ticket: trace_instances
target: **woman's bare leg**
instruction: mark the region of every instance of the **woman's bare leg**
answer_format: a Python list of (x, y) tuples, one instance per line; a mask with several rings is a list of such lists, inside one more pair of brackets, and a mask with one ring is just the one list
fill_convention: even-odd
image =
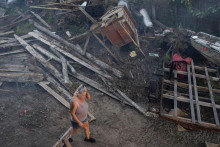
[(84, 124), (84, 128), (85, 134), (87, 139), (90, 139), (89, 124), (89, 122), (87, 120)]

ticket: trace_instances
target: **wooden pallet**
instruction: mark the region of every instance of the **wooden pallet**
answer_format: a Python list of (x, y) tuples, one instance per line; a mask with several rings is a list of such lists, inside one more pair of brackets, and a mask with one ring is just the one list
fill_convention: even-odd
[[(192, 60), (191, 65), (187, 65), (187, 71), (185, 72), (181, 71), (173, 70), (172, 74), (173, 76), (173, 80), (168, 80), (166, 74), (170, 72), (170, 68), (163, 68), (164, 74), (165, 72), (162, 84), (162, 88), (160, 108), (160, 116), (165, 119), (171, 120), (175, 122), (186, 126), (191, 129), (202, 129), (220, 131), (219, 120), (219, 115), (217, 110), (220, 109), (220, 105), (215, 103), (215, 95), (219, 94), (219, 89), (212, 89), (212, 82), (220, 84), (219, 75), (218, 70), (205, 67), (195, 66)], [(208, 112), (211, 107), (213, 112), (213, 118), (210, 114), (210, 118), (209, 122), (205, 122), (204, 117), (203, 119), (204, 112)], [(191, 112), (186, 116), (180, 116), (178, 112), (180, 107), (184, 112), (184, 108), (189, 107)], [(201, 80), (205, 83), (207, 83), (207, 87), (203, 86), (199, 86), (197, 85)], [(169, 114), (164, 110), (169, 109), (174, 109), (174, 114)], [(185, 75), (184, 79), (178, 79), (178, 74)], [(214, 121), (211, 121), (212, 118)], [(203, 109), (200, 108), (203, 107)]]

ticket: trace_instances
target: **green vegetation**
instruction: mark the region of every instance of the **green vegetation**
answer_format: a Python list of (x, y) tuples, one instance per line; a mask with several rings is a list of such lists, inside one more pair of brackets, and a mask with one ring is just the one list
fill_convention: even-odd
[(74, 35), (78, 35), (83, 33), (87, 31), (87, 29), (84, 25), (80, 25), (74, 24), (75, 25), (70, 25), (68, 30), (72, 32)]
[(47, 11), (47, 12), (44, 18), (46, 22), (48, 22), (50, 24), (54, 23), (56, 19), (56, 18), (54, 14), (52, 15), (51, 16), (50, 11)]
[[(204, 2), (204, 7), (203, 7), (200, 9), (193, 6), (193, 1), (187, 0), (171, 0), (171, 2), (179, 4), (181, 4), (185, 5), (189, 13), (199, 18), (203, 18), (211, 14), (213, 14), (220, 10), (220, 2), (217, 2), (216, 0), (216, 4), (212, 6), (210, 6), (206, 8), (205, 6), (207, 3), (206, 1), (202, 1)], [(194, 1), (194, 4), (197, 4), (199, 2)]]
[(17, 26), (15, 31), (17, 35), (22, 35), (26, 34), (34, 29), (34, 26), (29, 22), (25, 22), (27, 23), (22, 23), (21, 25)]
[(171, 57), (167, 54), (164, 55), (164, 60), (165, 62), (169, 62), (171, 59)]

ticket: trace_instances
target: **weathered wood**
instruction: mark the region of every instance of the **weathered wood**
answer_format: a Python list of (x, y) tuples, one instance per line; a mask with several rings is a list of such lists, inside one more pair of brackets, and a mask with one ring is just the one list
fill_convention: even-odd
[(28, 70), (27, 66), (23, 65), (13, 64), (0, 64), (0, 71), (13, 72), (20, 72), (24, 73), (25, 72), (31, 72), (29, 71)]
[(98, 41), (107, 51), (117, 62), (118, 60), (116, 57), (111, 51), (102, 41), (94, 32), (93, 35)]
[[(17, 43), (4, 43), (6, 44), (2, 44), (1, 43), (0, 48), (4, 48), (15, 47), (21, 46), (21, 44)], [(32, 40), (28, 40), (25, 42), (29, 43), (37, 40), (33, 39)]]
[(34, 6), (30, 6), (30, 8), (37, 9), (51, 10), (59, 10), (64, 11), (65, 10), (70, 11), (72, 9), (64, 9), (56, 8), (52, 8), (40, 7)]
[(68, 40), (74, 40), (82, 38), (88, 35), (89, 35), (90, 31), (87, 31), (79, 35), (75, 36), (74, 36)]
[[(58, 62), (62, 63), (61, 59), (60, 59), (50, 52), (40, 46), (36, 44), (33, 44), (33, 47), (43, 54), (50, 58), (51, 59), (52, 59)], [(67, 64), (70, 69), (72, 73), (76, 73), (76, 71), (68, 61), (67, 60)]]
[[(199, 74), (195, 74), (195, 77), (199, 78), (206, 79), (206, 76), (204, 75)], [(188, 73), (184, 71), (177, 71), (178, 74), (187, 75), (188, 75)], [(220, 81), (218, 77), (209, 77), (214, 81)], [(166, 72), (170, 72), (170, 69), (168, 68), (164, 68), (165, 73)], [(174, 69), (173, 72), (175, 71)], [(191, 72), (191, 74), (192, 74), (192, 73)]]
[(50, 25), (39, 16), (39, 15), (32, 11), (30, 11), (38, 20), (48, 28), (51, 29)]
[(195, 123), (195, 116), (194, 107), (193, 100), (192, 87), (190, 70), (190, 66), (187, 64), (187, 68), (188, 78), (189, 91), (190, 105), (191, 112), (192, 122)]
[(196, 79), (194, 65), (193, 59), (191, 62), (192, 71), (193, 81), (194, 87), (194, 91), (196, 103), (197, 117), (199, 123), (200, 125), (202, 121), (201, 120), (200, 108), (198, 96), (197, 84)]
[(155, 24), (163, 29), (164, 29), (168, 28), (163, 24), (157, 20), (155, 18), (153, 21)]
[(88, 14), (82, 7), (78, 7), (79, 10), (86, 15), (87, 19), (88, 17), (89, 19), (92, 23), (97, 23), (97, 21)]
[(1, 27), (0, 30), (7, 29), (9, 29), (24, 21), (30, 18), (31, 17), (28, 17), (24, 18), (14, 23)]
[[(6, 43), (9, 44), (7, 43), (12, 43), (18, 41), (14, 38), (9, 38), (11, 39), (5, 40), (0, 41), (0, 44)], [(31, 38), (33, 36), (31, 36), (27, 34), (28, 35), (19, 36), (23, 39)], [(1, 39), (0, 38), (0, 40), (1, 40)]]
[[(209, 92), (209, 89), (205, 87), (199, 86), (197, 86), (197, 89), (200, 91), (205, 92)], [(183, 83), (179, 82), (177, 82), (178, 86), (179, 87), (188, 89), (186, 88), (188, 88), (188, 84)], [(165, 83), (169, 84), (174, 85), (174, 82), (173, 82), (169, 80), (164, 80), (164, 84)], [(219, 94), (220, 92), (220, 90), (216, 89), (213, 89), (213, 92)], [(194, 88), (193, 84), (192, 87)]]
[(20, 50), (11, 51), (3, 53), (0, 54), (0, 56), (8, 55), (20, 53), (25, 52), (25, 50), (23, 49), (18, 49)]
[(64, 145), (63, 140), (65, 137), (66, 139), (68, 135), (69, 137), (71, 133), (72, 135), (73, 129), (71, 126), (64, 134), (56, 143), (56, 144), (52, 146), (54, 147), (63, 147)]
[(62, 69), (63, 74), (64, 78), (64, 82), (67, 84), (73, 85), (72, 84), (72, 83), (69, 79), (68, 75), (67, 62), (65, 58), (57, 51), (53, 48), (51, 47), (50, 49), (61, 59)]
[(177, 72), (174, 72), (174, 79), (175, 77), (174, 82), (174, 116), (177, 117)]
[[(182, 96), (178, 97), (177, 96), (177, 100), (183, 102), (190, 103), (190, 99), (186, 97)], [(208, 107), (212, 108), (212, 104), (211, 103), (199, 101), (199, 104), (202, 106)], [(167, 94), (163, 94), (162, 97), (165, 98), (173, 100), (174, 99), (174, 95)], [(220, 105), (217, 105), (216, 103), (216, 108), (220, 109)], [(196, 104), (196, 102), (197, 101), (193, 100), (193, 104)]]
[(82, 55), (85, 55), (86, 51), (87, 51), (88, 45), (90, 38), (90, 36), (88, 36), (85, 43), (84, 48)]
[(50, 44), (52, 43), (44, 39), (38, 34), (34, 32), (31, 32), (28, 34), (32, 35), (32, 36), (46, 44), (55, 49), (66, 56), (77, 62), (82, 65), (98, 74), (99, 74), (109, 79), (112, 79), (110, 78), (112, 77), (107, 74), (103, 73), (103, 72), (96, 69), (94, 67), (80, 59), (67, 52), (56, 46), (52, 44)]
[(35, 73), (30, 73), (32, 72), (27, 73), (23, 73), (15, 72), (17, 73), (11, 72), (4, 72), (0, 73), (0, 82), (32, 82), (36, 83), (41, 82), (44, 78), (43, 74)]
[(15, 33), (14, 31), (10, 31), (8, 32), (0, 33), (0, 37), (1, 36), (7, 35)]
[[(101, 92), (107, 95), (116, 100), (121, 102), (121, 99), (117, 97), (109, 92), (100, 84), (95, 81), (93, 81), (93, 80), (86, 77), (78, 73), (76, 74), (70, 74), (70, 75), (79, 80), (87, 84)], [(130, 106), (132, 106), (132, 105), (126, 102), (124, 103)]]
[(28, 44), (22, 39), (16, 35), (14, 35), (16, 39), (20, 42), (25, 49), (33, 56), (48, 70), (49, 70), (49, 72), (55, 76), (61, 83), (65, 85), (64, 81), (62, 77), (62, 73), (61, 75), (60, 73), (53, 65), (48, 62), (47, 61), (44, 57), (34, 50), (33, 47), (32, 47)]
[(209, 92), (211, 100), (213, 110), (215, 121), (217, 126), (219, 126), (219, 121), (218, 114), (216, 110), (215, 102), (212, 90), (212, 88), (209, 76), (207, 67), (205, 67), (206, 78), (208, 83)]
[(117, 92), (127, 101), (135, 108), (146, 117), (148, 116), (146, 110), (145, 110), (141, 107), (138, 105), (124, 94), (123, 92), (118, 89), (117, 88)]
[[(84, 53), (83, 52), (80, 48), (75, 45), (70, 43), (59, 36), (53, 33), (47, 29), (38, 24), (38, 23), (31, 21), (34, 25), (37, 28), (51, 37), (59, 41), (68, 47), (74, 50), (80, 54)], [(104, 69), (109, 70), (107, 71), (112, 71), (114, 75), (120, 78), (124, 75), (118, 70), (114, 68), (113, 68), (107, 64), (97, 58), (91, 54), (87, 52), (85, 55), (89, 60), (95, 63)]]

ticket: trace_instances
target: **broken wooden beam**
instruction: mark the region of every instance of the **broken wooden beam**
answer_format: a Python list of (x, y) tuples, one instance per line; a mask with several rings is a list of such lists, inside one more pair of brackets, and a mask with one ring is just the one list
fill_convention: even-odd
[[(41, 31), (53, 38), (59, 41), (68, 47), (74, 50), (80, 54), (84, 53), (83, 52), (80, 48), (73, 44), (72, 44), (65, 40), (61, 37), (53, 33), (49, 30), (43, 27), (37, 23), (33, 21), (29, 20), (34, 24), (34, 26), (37, 28)], [(109, 71), (113, 72), (114, 75), (120, 78), (124, 75), (118, 70), (110, 66), (97, 58), (91, 54), (87, 52), (85, 55), (89, 60), (95, 63), (104, 69), (108, 70)]]
[(22, 39), (16, 35), (14, 35), (15, 37), (29, 53), (33, 56), (48, 70), (49, 70), (49, 72), (55, 76), (61, 83), (65, 85), (64, 81), (62, 77), (62, 73), (61, 75), (60, 73), (53, 65), (48, 62), (47, 61), (42, 55), (35, 51), (33, 47), (32, 47), (28, 44)]
[(43, 38), (42, 37), (41, 35), (34, 32), (30, 32), (29, 34), (31, 35), (42, 42), (57, 50), (58, 51), (68, 57), (80, 64), (91, 70), (96, 73), (101, 75), (109, 79), (111, 79), (113, 78), (109, 75), (99, 70), (98, 70), (89, 64), (80, 59), (69, 53), (56, 46), (49, 41)]
[(73, 129), (71, 126), (62, 136), (55, 144), (55, 145), (52, 146), (55, 147), (63, 147), (65, 145), (63, 141), (66, 137), (67, 138), (69, 139), (73, 131)]
[(90, 21), (95, 24), (98, 22), (88, 14), (82, 7), (78, 7), (79, 10), (86, 15), (87, 19), (88, 17)]
[(3, 36), (15, 33), (14, 31), (7, 31), (9, 32), (0, 33), (0, 36)]
[(38, 20), (48, 28), (51, 29), (50, 25), (39, 16), (39, 15), (32, 11), (30, 11)]
[(50, 48), (61, 60), (62, 68), (62, 72), (64, 77), (64, 81), (67, 85), (68, 84), (72, 85), (72, 83), (69, 79), (68, 74), (67, 64), (67, 60), (57, 51), (53, 48), (52, 47)]
[[(49, 58), (61, 63), (62, 63), (61, 59), (60, 59), (56, 56), (50, 52), (40, 46), (36, 44), (33, 44), (33, 47), (43, 54)], [(68, 60), (67, 63), (67, 64), (70, 69), (72, 73), (76, 73), (76, 71), (69, 62)]]
[(1, 72), (0, 75), (0, 82), (32, 82), (36, 83), (41, 82), (44, 78), (43, 74), (37, 73), (27, 72), (29, 73), (24, 72), (26, 73), (14, 72)]
[(22, 53), (26, 51), (23, 49), (18, 49), (20, 50), (11, 51), (3, 53), (0, 53), (0, 56), (9, 55), (13, 54)]
[(84, 48), (82, 55), (84, 56), (86, 53), (88, 47), (89, 39), (90, 41), (90, 36), (88, 36), (85, 43)]

